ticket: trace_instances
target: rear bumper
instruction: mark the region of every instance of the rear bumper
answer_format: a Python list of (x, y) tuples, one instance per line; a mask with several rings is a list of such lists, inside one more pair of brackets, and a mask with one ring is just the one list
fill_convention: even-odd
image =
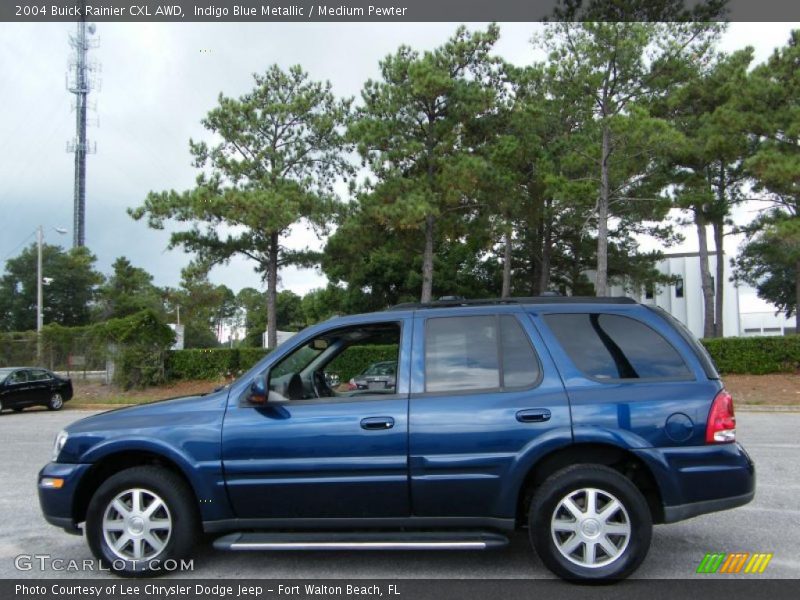
[[(56, 463), (50, 462), (38, 473), (37, 486), (40, 506), (45, 519), (48, 523), (61, 528), (70, 533), (80, 534), (80, 530), (75, 521), (73, 510), (75, 497), (81, 477), (87, 472), (91, 465), (87, 464), (76, 464)], [(65, 481), (59, 489), (43, 487), (41, 482), (44, 477), (51, 478), (59, 478)]]
[(664, 506), (664, 523), (671, 523), (691, 518), (699, 515), (731, 509), (747, 504), (754, 498), (755, 491), (743, 495), (734, 497), (702, 501), (683, 505), (669, 506)]
[(703, 514), (734, 508), (748, 503), (754, 498), (756, 484), (755, 465), (743, 447), (737, 443), (705, 446), (643, 449), (634, 451), (650, 468), (659, 487), (663, 505), (663, 522), (671, 523)]

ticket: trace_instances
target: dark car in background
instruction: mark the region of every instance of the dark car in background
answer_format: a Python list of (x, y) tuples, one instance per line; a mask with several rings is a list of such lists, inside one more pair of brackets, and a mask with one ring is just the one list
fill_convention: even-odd
[(396, 379), (397, 361), (382, 361), (371, 364), (358, 375), (353, 378), (349, 381), (349, 389), (353, 390), (382, 389), (393, 389), (396, 384)]
[(18, 412), (28, 407), (40, 405), (45, 406), (50, 410), (59, 410), (63, 407), (64, 403), (72, 398), (73, 392), (72, 384), (70, 379), (61, 377), (45, 369), (34, 367), (12, 367), (10, 368), (0, 368), (0, 410), (11, 409)]

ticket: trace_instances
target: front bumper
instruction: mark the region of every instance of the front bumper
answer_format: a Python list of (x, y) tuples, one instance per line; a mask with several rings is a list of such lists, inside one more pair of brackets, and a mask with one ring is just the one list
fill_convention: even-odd
[[(75, 519), (75, 500), (80, 481), (83, 476), (92, 465), (81, 464), (55, 463), (51, 462), (41, 469), (38, 475), (37, 484), (40, 506), (44, 516), (48, 523), (59, 527), (70, 533), (80, 534), (81, 532)], [(59, 488), (42, 487), (42, 478), (54, 478), (63, 479), (63, 485)]]
[(633, 451), (648, 465), (659, 487), (663, 505), (663, 523), (669, 523), (679, 521), (703, 514), (734, 508), (748, 503), (754, 498), (756, 484), (755, 465), (743, 447), (737, 443), (704, 446), (642, 449)]

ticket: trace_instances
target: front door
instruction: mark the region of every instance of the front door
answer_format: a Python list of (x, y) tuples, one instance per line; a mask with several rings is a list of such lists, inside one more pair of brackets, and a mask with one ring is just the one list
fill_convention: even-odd
[[(258, 406), (248, 405), (246, 390), (242, 398), (230, 398), (223, 428), (223, 462), (229, 497), (237, 517), (252, 519), (310, 519), (407, 517), (410, 513), (408, 494), (408, 384), (410, 332), (402, 319), (389, 323), (366, 322), (358, 325), (327, 330), (302, 339), (270, 368), (270, 399), (285, 395), (284, 401)], [(357, 388), (346, 382), (378, 360), (399, 360), (398, 377), (394, 386), (378, 390)]]
[(28, 380), (28, 370), (17, 370), (8, 376), (4, 390), (3, 403), (5, 407), (26, 406), (33, 403), (33, 391)]

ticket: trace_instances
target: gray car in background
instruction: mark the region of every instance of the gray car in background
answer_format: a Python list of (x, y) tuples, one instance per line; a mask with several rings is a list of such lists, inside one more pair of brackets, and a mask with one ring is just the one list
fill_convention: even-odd
[(380, 361), (372, 364), (359, 374), (349, 381), (348, 386), (351, 390), (394, 390), (396, 382), (397, 361)]

